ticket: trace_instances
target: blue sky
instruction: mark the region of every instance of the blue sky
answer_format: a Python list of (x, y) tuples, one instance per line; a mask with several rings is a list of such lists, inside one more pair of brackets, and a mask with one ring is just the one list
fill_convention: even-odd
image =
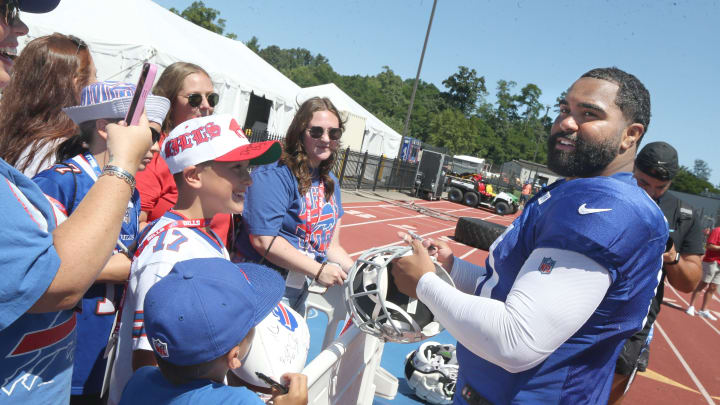
[[(704, 159), (713, 170), (710, 182), (720, 184), (720, 130), (716, 124), (720, 111), (720, 0), (693, 0), (573, 1), (439, 0), (421, 74), (422, 79), (444, 89), (441, 82), (464, 64), (486, 77), (490, 92), (494, 93), (497, 79), (517, 81), (517, 90), (529, 82), (538, 85), (543, 91), (542, 102), (553, 105), (555, 97), (584, 72), (594, 67), (617, 66), (637, 76), (651, 92), (652, 120), (644, 142), (667, 141), (678, 149), (681, 164), (692, 168), (695, 159)], [(243, 42), (256, 35), (262, 46), (277, 45), (283, 48), (301, 47), (326, 56), (335, 70), (342, 74), (376, 75), (386, 65), (403, 78), (414, 78), (432, 6), (432, 0), (347, 0), (343, 1), (205, 0), (205, 5), (219, 10), (226, 21), (226, 32), (235, 32)], [(184, 10), (193, 0), (156, 0), (160, 5)]]

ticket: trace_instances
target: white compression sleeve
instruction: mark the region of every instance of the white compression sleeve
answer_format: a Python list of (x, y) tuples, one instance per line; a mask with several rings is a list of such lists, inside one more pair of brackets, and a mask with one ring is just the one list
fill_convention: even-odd
[[(540, 248), (533, 251), (522, 267), (504, 302), (461, 292), (443, 282), (433, 273), (424, 274), (416, 289), (419, 299), (428, 306), (440, 323), (461, 343), (475, 354), (511, 372), (520, 372), (530, 369), (544, 360), (583, 325), (599, 305), (612, 282), (608, 270), (586, 256), (572, 251), (549, 248)], [(538, 269), (543, 258), (551, 257), (556, 262), (550, 273), (544, 275)]]
[(457, 257), (454, 257), (452, 269), (450, 274), (457, 289), (468, 294), (472, 294), (475, 290), (478, 284), (479, 278), (486, 276), (486, 270), (484, 267), (473, 264)]

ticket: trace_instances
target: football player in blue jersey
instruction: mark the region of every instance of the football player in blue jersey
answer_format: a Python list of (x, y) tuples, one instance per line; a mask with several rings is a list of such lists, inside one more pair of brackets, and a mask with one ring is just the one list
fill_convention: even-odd
[(631, 173), (637, 146), (647, 129), (650, 118), (650, 94), (635, 76), (614, 67), (590, 70), (574, 83), (559, 104), (560, 112), (553, 124), (548, 142), (548, 167), (566, 178), (545, 187), (529, 200), (523, 212), (491, 246), (485, 267), (476, 266), (451, 255), (448, 247), (440, 241), (435, 242), (439, 261), (451, 271), (457, 290), (436, 279), (428, 252), (420, 241), (412, 240), (414, 255), (397, 260), (391, 269), (400, 292), (419, 297), (458, 341), (457, 353), (459, 372), (454, 402), (458, 404), (517, 403), (591, 404), (607, 402), (617, 355), (624, 341), (642, 327), (658, 283), (668, 231), (668, 226), (659, 207), (637, 184)]

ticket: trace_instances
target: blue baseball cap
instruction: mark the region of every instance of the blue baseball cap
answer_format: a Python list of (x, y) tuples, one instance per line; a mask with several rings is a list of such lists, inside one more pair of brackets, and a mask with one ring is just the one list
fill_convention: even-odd
[(18, 0), (18, 7), (21, 11), (25, 12), (34, 13), (45, 13), (51, 11), (56, 8), (60, 1), (61, 0)]
[(222, 258), (199, 258), (176, 263), (170, 273), (149, 289), (144, 302), (144, 325), (148, 339), (155, 353), (166, 361), (179, 366), (197, 365), (215, 359), (225, 354), (244, 339), (250, 330), (258, 324), (276, 307), (284, 292), (285, 282), (279, 272), (261, 265), (250, 263), (235, 264)]

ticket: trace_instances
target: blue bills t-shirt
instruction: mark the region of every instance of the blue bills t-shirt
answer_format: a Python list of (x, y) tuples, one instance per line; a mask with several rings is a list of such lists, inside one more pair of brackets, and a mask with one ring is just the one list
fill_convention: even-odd
[(173, 384), (164, 378), (158, 367), (147, 366), (138, 369), (128, 383), (123, 393), (120, 405), (153, 404), (177, 405), (214, 404), (243, 405), (260, 405), (264, 404), (257, 394), (244, 387), (231, 387), (209, 380), (194, 380), (186, 384), (180, 385)]
[(248, 235), (281, 236), (297, 249), (315, 257), (316, 261), (323, 261), (334, 232), (337, 222), (343, 214), (338, 181), (334, 175), (330, 174), (335, 184), (335, 190), (328, 202), (321, 196), (327, 194), (318, 177), (314, 175), (310, 190), (304, 195), (299, 194), (297, 181), (288, 167), (279, 162), (258, 167), (252, 173), (253, 183), (246, 192), (243, 216), (243, 227), (238, 233), (236, 244), (236, 251), (248, 261), (258, 261), (262, 257), (250, 244)]
[(75, 331), (76, 319), (75, 313), (70, 310), (33, 314), (26, 313), (44, 293), (54, 278), (61, 262), (54, 248), (52, 234), (59, 220), (49, 201), (32, 181), (0, 158), (0, 210), (3, 214), (3, 229), (0, 233), (0, 266), (3, 280), (0, 286), (0, 404), (47, 404), (68, 403), (70, 394), (70, 382), (76, 337)]

